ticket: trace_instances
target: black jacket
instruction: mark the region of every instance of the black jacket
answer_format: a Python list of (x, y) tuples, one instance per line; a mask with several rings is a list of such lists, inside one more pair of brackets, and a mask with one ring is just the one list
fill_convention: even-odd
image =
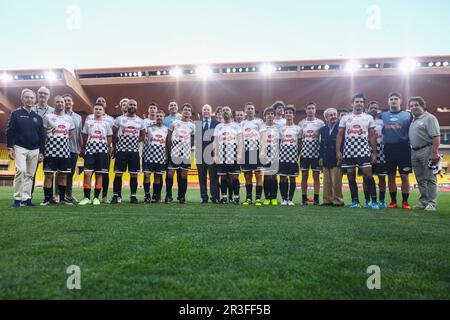
[[(196, 135), (195, 139), (196, 151), (196, 157), (197, 163), (201, 163), (199, 161), (203, 156), (203, 152), (209, 145), (211, 149), (213, 147), (211, 146), (210, 146), (214, 140), (213, 131), (220, 122), (216, 120), (211, 118), (209, 129), (210, 130), (208, 135), (205, 135), (206, 131), (204, 127), (203, 126), (203, 119), (199, 121), (196, 122)], [(201, 144), (200, 142), (199, 138), (200, 140), (201, 138)], [(200, 137), (200, 133), (201, 131), (201, 135)]]
[(321, 128), (320, 133), (320, 158), (323, 159), (323, 166), (326, 168), (330, 168), (337, 167), (336, 146), (336, 141), (339, 128), (339, 123), (336, 124), (330, 135), (330, 133), (328, 125)]
[(33, 111), (29, 112), (23, 107), (12, 112), (9, 119), (6, 132), (7, 136), (7, 144), (8, 148), (12, 148), (16, 145), (29, 150), (34, 150), (39, 149), (41, 154), (44, 152), (44, 135), (43, 120), (38, 114)]

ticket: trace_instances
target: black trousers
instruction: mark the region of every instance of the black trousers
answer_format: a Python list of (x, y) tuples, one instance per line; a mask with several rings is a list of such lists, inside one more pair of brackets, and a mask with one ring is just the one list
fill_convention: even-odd
[(218, 183), (217, 168), (216, 164), (209, 165), (203, 164), (197, 164), (198, 173), (200, 186), (200, 192), (202, 200), (208, 200), (207, 183), (207, 179), (208, 173), (210, 178), (210, 188), (211, 200), (214, 201), (218, 200), (219, 195), (218, 194)]

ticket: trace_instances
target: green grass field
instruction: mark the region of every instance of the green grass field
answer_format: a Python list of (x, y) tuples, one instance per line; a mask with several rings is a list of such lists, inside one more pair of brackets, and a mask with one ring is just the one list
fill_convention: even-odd
[[(10, 209), (12, 189), (0, 189), (0, 298), (5, 299), (411, 299), (450, 299), (450, 193), (440, 193), (439, 212), (429, 213), (416, 211), (384, 210), (379, 212), (363, 209), (357, 210), (316, 207), (256, 207), (200, 205), (197, 190), (190, 190), (187, 205), (103, 205), (99, 207), (60, 207)], [(66, 268), (71, 265), (78, 265), (81, 269), (81, 290), (68, 290)], [(371, 264), (381, 267), (381, 290), (368, 290), (366, 283), (369, 276), (367, 269)], [(42, 199), (41, 191), (36, 194), (36, 202)], [(411, 204), (416, 202), (417, 194), (412, 194)]]

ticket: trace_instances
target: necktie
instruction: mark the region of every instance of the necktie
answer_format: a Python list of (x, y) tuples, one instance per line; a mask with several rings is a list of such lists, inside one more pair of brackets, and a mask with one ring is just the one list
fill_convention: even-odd
[(205, 122), (204, 129), (205, 131), (209, 129), (209, 122), (207, 119)]

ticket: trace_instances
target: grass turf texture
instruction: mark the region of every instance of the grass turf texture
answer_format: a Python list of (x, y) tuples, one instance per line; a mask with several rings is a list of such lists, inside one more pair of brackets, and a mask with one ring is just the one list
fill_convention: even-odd
[[(143, 205), (132, 206), (127, 203), (115, 206), (61, 207), (10, 209), (12, 189), (0, 189), (0, 298), (5, 299), (387, 299), (450, 299), (450, 193), (439, 193), (439, 211), (433, 214), (420, 211), (384, 210), (376, 212), (367, 209), (351, 210), (347, 208), (307, 207), (243, 207), (199, 204), (198, 190), (188, 191), (188, 205)], [(71, 265), (81, 266), (81, 290), (70, 291), (66, 287), (66, 268)], [(377, 264), (381, 269), (381, 290), (368, 290), (366, 284), (368, 278), (367, 267)], [(42, 200), (42, 192), (37, 192), (35, 201)], [(413, 193), (411, 202), (415, 203), (418, 195)], [(296, 204), (301, 195), (297, 192)]]

